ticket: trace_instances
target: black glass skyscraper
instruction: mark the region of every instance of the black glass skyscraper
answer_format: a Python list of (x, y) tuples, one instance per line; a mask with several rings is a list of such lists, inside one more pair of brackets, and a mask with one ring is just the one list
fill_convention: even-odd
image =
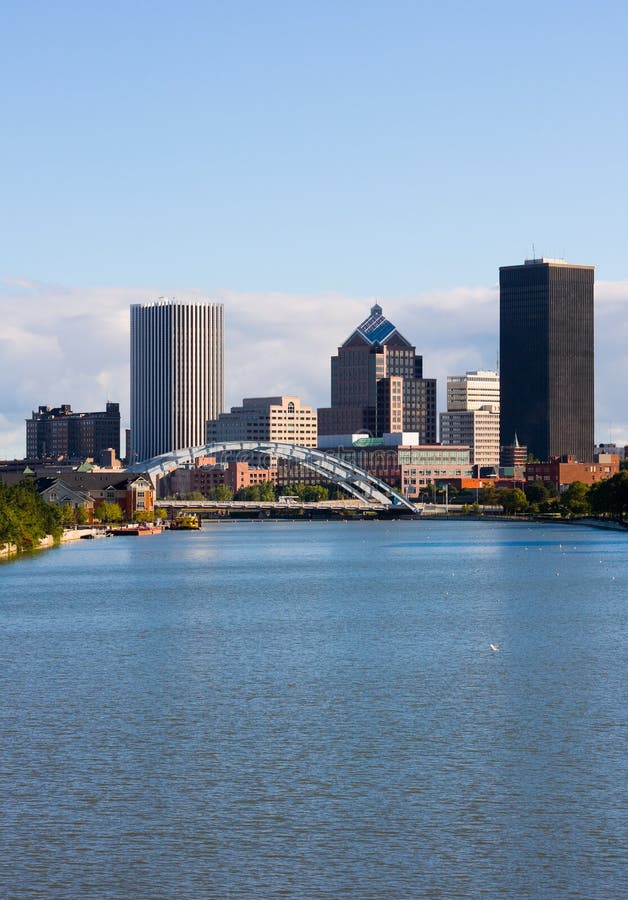
[(580, 461), (592, 461), (594, 444), (594, 267), (567, 264), (561, 260), (532, 259), (522, 265), (500, 267), (500, 373), (501, 395), (501, 444), (512, 444), (515, 435), (538, 460), (547, 461), (553, 456), (573, 455)]

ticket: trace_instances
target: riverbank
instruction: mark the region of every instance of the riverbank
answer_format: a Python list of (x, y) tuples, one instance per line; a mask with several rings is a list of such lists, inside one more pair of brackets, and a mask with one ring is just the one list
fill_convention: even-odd
[(0, 561), (10, 560), (22, 555), (31, 553), (39, 550), (48, 549), (58, 544), (75, 541), (87, 534), (93, 533), (99, 529), (87, 528), (89, 529), (65, 529), (57, 542), (52, 535), (48, 535), (43, 538), (36, 544), (26, 549), (21, 550), (14, 544), (6, 543), (0, 545)]

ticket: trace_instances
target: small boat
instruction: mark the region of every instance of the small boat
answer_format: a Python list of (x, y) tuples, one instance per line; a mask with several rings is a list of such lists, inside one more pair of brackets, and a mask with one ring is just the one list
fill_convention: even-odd
[(129, 526), (110, 529), (108, 534), (115, 536), (143, 536), (162, 533), (162, 527), (158, 525), (140, 525), (138, 526)]
[(178, 516), (172, 520), (169, 526), (171, 530), (198, 530), (200, 527), (200, 522), (199, 517), (195, 514), (183, 514)]

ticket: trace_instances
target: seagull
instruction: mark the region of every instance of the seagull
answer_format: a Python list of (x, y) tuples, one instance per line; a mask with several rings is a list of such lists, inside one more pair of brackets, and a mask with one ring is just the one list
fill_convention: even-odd
[(498, 652), (500, 649), (500, 644), (496, 643), (491, 643), (490, 645), (490, 649), (494, 652)]

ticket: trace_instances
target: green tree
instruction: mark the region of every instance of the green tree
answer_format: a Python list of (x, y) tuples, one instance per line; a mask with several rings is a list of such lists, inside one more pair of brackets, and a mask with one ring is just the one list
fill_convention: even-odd
[(13, 543), (21, 550), (37, 546), (42, 538), (50, 535), (57, 541), (62, 533), (61, 513), (57, 507), (44, 501), (37, 491), (34, 482), (27, 480), (11, 486), (0, 484), (0, 543)]
[(75, 511), (73, 506), (69, 502), (65, 502), (60, 508), (61, 521), (63, 526), (67, 528), (75, 524)]
[(259, 486), (260, 493), (259, 496), (261, 501), (268, 502), (274, 502), (276, 498), (274, 484), (268, 480), (264, 480)]
[(100, 520), (102, 522), (107, 524), (121, 522), (124, 518), (122, 509), (118, 503), (105, 501), (99, 504), (97, 508), (97, 516)]
[(75, 510), (75, 521), (77, 525), (83, 525), (87, 523), (89, 519), (88, 511), (84, 505), (79, 505)]
[(223, 483), (216, 486), (216, 488), (212, 491), (213, 497), (211, 498), (221, 502), (227, 502), (233, 499), (233, 492), (229, 486)]
[(479, 490), (478, 495), (478, 502), (483, 505), (492, 506), (500, 505), (500, 491), (495, 486), (491, 484)]
[(260, 500), (260, 489), (259, 485), (251, 485), (240, 489), (235, 493), (234, 499), (240, 501), (247, 501), (251, 502)]
[(556, 492), (552, 482), (537, 481), (526, 484), (524, 491), (527, 499), (529, 503), (533, 503), (540, 504), (548, 500), (550, 497), (555, 496)]
[(500, 492), (499, 501), (503, 507), (505, 513), (509, 515), (514, 515), (527, 511), (528, 503), (524, 492), (519, 488), (515, 488), (511, 490), (505, 489)]
[(153, 513), (147, 510), (136, 510), (133, 515), (133, 522), (140, 524), (151, 522), (155, 519)]
[(589, 499), (589, 487), (578, 481), (573, 481), (560, 497), (560, 506), (564, 514), (568, 516), (583, 516), (588, 515), (591, 511), (591, 505)]
[(622, 470), (611, 478), (592, 485), (589, 492), (589, 499), (593, 513), (599, 516), (609, 516), (623, 521), (628, 515), (628, 470)]
[(306, 502), (320, 502), (329, 499), (329, 492), (327, 488), (321, 485), (305, 485), (302, 495), (302, 499)]

